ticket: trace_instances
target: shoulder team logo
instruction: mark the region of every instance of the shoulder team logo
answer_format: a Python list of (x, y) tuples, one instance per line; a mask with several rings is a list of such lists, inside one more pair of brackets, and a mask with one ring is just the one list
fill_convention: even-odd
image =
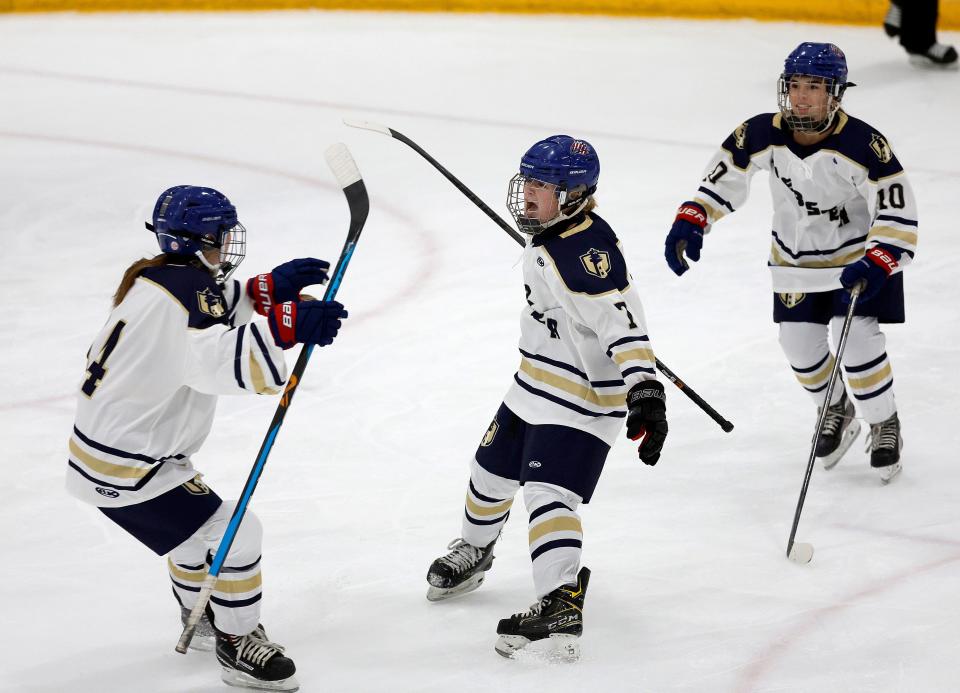
[(748, 123), (744, 122), (734, 131), (733, 135), (736, 147), (741, 150), (745, 149), (745, 143)]
[(875, 154), (882, 163), (889, 163), (893, 157), (893, 152), (885, 138), (875, 133), (873, 133), (871, 138), (870, 147)]
[(487, 447), (491, 445), (499, 429), (499, 426), (496, 420), (493, 420), (487, 430), (481, 442), (481, 447)]
[(780, 300), (786, 308), (791, 309), (795, 307), (805, 299), (806, 295), (805, 293), (779, 293), (778, 296)]
[(201, 291), (196, 292), (198, 301), (199, 310), (203, 313), (218, 319), (224, 316), (226, 312), (222, 297), (214, 293), (208, 287)]
[(605, 251), (600, 251), (594, 248), (592, 248), (580, 256), (581, 263), (588, 274), (601, 278), (606, 278), (609, 274), (611, 270), (611, 266), (609, 253)]

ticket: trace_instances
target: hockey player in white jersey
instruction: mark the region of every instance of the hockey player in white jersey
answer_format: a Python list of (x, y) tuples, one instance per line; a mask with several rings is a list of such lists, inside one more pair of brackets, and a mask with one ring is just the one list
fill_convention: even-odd
[(519, 227), (529, 237), (522, 257), (526, 304), (521, 312), (520, 365), (512, 384), (472, 459), (461, 534), (429, 568), (427, 598), (435, 602), (477, 589), (492, 563), (494, 546), (521, 485), (529, 518), (529, 547), (537, 602), (527, 611), (499, 621), (496, 651), (509, 658), (532, 641), (553, 638), (554, 651), (567, 660), (578, 657), (584, 599), (591, 571), (580, 567), (582, 532), (578, 506), (591, 500), (610, 447), (627, 419), (627, 436), (640, 442), (639, 455), (644, 464), (656, 465), (667, 434), (664, 388), (656, 379), (655, 359), (646, 329), (643, 309), (614, 231), (594, 211), (600, 161), (590, 143), (560, 134), (535, 143), (522, 157), (519, 173), (511, 179), (507, 204)]
[[(230, 200), (214, 189), (179, 185), (164, 192), (157, 201), (149, 229), (155, 233), (162, 252), (153, 258), (136, 261), (127, 270), (114, 297), (114, 308), (88, 352), (86, 372), (80, 386), (75, 424), (69, 443), (67, 488), (74, 496), (90, 504), (159, 555), (166, 555), (170, 579), (184, 619), (190, 612), (236, 503), (224, 502), (202, 481), (192, 461), (211, 428), (218, 394), (279, 393), (288, 375), (282, 351), (298, 343), (330, 345), (347, 313), (339, 303), (301, 299), (302, 288), (326, 281), (329, 264), (312, 258), (294, 260), (249, 280), (245, 286), (229, 278), (245, 256), (245, 231)], [(198, 649), (215, 649), (227, 684), (267, 690), (296, 691), (295, 666), (282, 647), (270, 641), (259, 622), (261, 591), (261, 524), (249, 509), (237, 532), (193, 644)]]
[(745, 204), (752, 176), (760, 169), (770, 171), (769, 183), (774, 203), (769, 264), (773, 281), (773, 318), (779, 325), (779, 341), (798, 380), (821, 408), (834, 360), (828, 342), (828, 324), (836, 342), (849, 302), (849, 289), (864, 281), (843, 358), (847, 386), (834, 389), (816, 454), (828, 469), (836, 464), (860, 432), (854, 405), (869, 426), (870, 463), (886, 484), (900, 471), (901, 434), (893, 388), (893, 377), (880, 324), (904, 322), (903, 269), (913, 259), (917, 243), (918, 219), (915, 199), (905, 173), (887, 141), (874, 127), (845, 113), (840, 104), (849, 83), (845, 55), (837, 46), (825, 43), (803, 43), (787, 56), (779, 83), (779, 112), (757, 115), (737, 127), (710, 162), (693, 200), (682, 204), (666, 240), (665, 258), (675, 274), (682, 275), (689, 267), (686, 260), (699, 261), (704, 236), (718, 220)]

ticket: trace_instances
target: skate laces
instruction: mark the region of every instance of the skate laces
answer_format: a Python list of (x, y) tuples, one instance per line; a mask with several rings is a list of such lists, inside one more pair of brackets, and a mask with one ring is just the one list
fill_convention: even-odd
[(257, 666), (264, 666), (275, 655), (284, 652), (284, 647), (266, 639), (266, 634), (260, 626), (247, 636), (230, 636), (237, 649), (237, 659), (243, 659)]
[(846, 400), (844, 397), (838, 404), (828, 406), (822, 432), (825, 435), (833, 435), (840, 430), (846, 420), (854, 418), (846, 416)]
[(898, 444), (899, 436), (899, 421), (895, 416), (878, 424), (871, 424), (870, 431), (865, 450), (871, 452), (880, 449), (896, 449)]
[(512, 618), (521, 619), (533, 616), (539, 616), (550, 601), (549, 595), (542, 598), (536, 603), (532, 605), (527, 611), (514, 614)]
[(475, 547), (465, 541), (461, 537), (450, 542), (446, 548), (452, 549), (448, 554), (439, 559), (441, 563), (446, 565), (453, 569), (454, 573), (460, 573), (470, 568), (478, 561), (482, 554), (482, 550)]

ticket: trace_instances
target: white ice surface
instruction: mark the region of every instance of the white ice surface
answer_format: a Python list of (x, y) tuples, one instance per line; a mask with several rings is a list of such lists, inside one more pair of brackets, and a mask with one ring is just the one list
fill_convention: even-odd
[[(104, 320), (114, 288), (128, 262), (156, 249), (143, 224), (159, 191), (181, 182), (214, 186), (232, 197), (250, 234), (243, 277), (307, 253), (335, 260), (347, 226), (346, 205), (321, 157), (332, 141), (349, 144), (373, 197), (369, 222), (339, 295), (352, 314), (334, 348), (316, 350), (252, 504), (265, 526), (263, 623), (296, 660), (303, 691), (955, 691), (960, 679), (960, 565), (957, 288), (958, 74), (917, 71), (880, 29), (747, 22), (711, 23), (546, 17), (392, 15), (307, 12), (279, 14), (0, 15), (0, 257), (3, 469), (0, 502), (3, 601), (0, 691), (222, 692), (211, 655), (173, 653), (180, 627), (163, 562), (61, 488), (74, 399), (89, 342)], [(580, 665), (551, 666), (505, 661), (492, 651), (497, 619), (527, 607), (533, 598), (522, 509), (508, 525), (483, 589), (459, 601), (432, 605), (424, 599), (426, 566), (459, 531), (468, 462), (516, 368), (517, 318), (523, 302), (517, 246), (411, 150), (382, 136), (341, 126), (343, 116), (382, 122), (416, 139), (499, 211), (521, 152), (540, 137), (562, 131), (590, 139), (603, 159), (599, 210), (623, 238), (659, 357), (737, 425), (728, 436), (669, 384), (670, 439), (656, 468), (641, 465), (627, 440), (614, 447), (593, 503), (583, 509), (586, 563), (593, 569)], [(756, 183), (751, 204), (715, 228), (694, 271), (678, 280), (662, 261), (662, 242), (678, 203), (690, 196), (714, 147), (746, 117), (775, 108), (775, 81), (783, 56), (802, 40), (835, 41), (846, 50), (856, 88), (847, 93), (847, 108), (885, 133), (913, 179), (921, 210), (919, 255), (906, 274), (908, 324), (887, 328), (905, 441), (903, 474), (883, 488), (858, 443), (832, 473), (815, 470), (798, 537), (817, 546), (812, 564), (798, 567), (783, 556), (816, 414), (778, 350), (766, 266), (770, 208), (765, 179)], [(196, 461), (221, 496), (237, 497), (277, 403), (273, 398), (222, 398), (216, 426)]]

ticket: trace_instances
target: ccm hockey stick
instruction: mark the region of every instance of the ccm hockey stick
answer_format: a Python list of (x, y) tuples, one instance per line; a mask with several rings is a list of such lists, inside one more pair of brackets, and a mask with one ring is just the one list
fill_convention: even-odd
[[(195, 605), (190, 614), (176, 648), (177, 653), (185, 654), (198, 623), (213, 592), (220, 572), (261, 475), (276, 438), (311, 355), (315, 345), (310, 344), (303, 347), (289, 379), (238, 502), (205, 579)], [(323, 301), (332, 301), (336, 295), (354, 251), (369, 212), (369, 201), (366, 189), (358, 169), (345, 144), (337, 143), (326, 150), (325, 159), (346, 197), (350, 213), (350, 224), (346, 240), (323, 297)]]
[(786, 552), (788, 558), (795, 563), (806, 564), (812, 560), (814, 550), (812, 544), (803, 542), (794, 542), (799, 522), (815, 461), (817, 445), (823, 429), (827, 411), (838, 378), (841, 362), (854, 312), (860, 294), (863, 288), (863, 283), (857, 283), (850, 292), (850, 301), (847, 313), (843, 324), (835, 358), (835, 362), (828, 381), (824, 402), (821, 409), (800, 494), (797, 505)]
[[(525, 245), (525, 239), (457, 178), (427, 152), (412, 140), (394, 129), (373, 122), (344, 119), (344, 123), (351, 127), (368, 130), (386, 135), (403, 142), (431, 164), (449, 181), (503, 230), (521, 246)], [(721, 415), (661, 361), (656, 358), (656, 365), (660, 372), (675, 385), (722, 428), (726, 432), (731, 432), (735, 426)]]

